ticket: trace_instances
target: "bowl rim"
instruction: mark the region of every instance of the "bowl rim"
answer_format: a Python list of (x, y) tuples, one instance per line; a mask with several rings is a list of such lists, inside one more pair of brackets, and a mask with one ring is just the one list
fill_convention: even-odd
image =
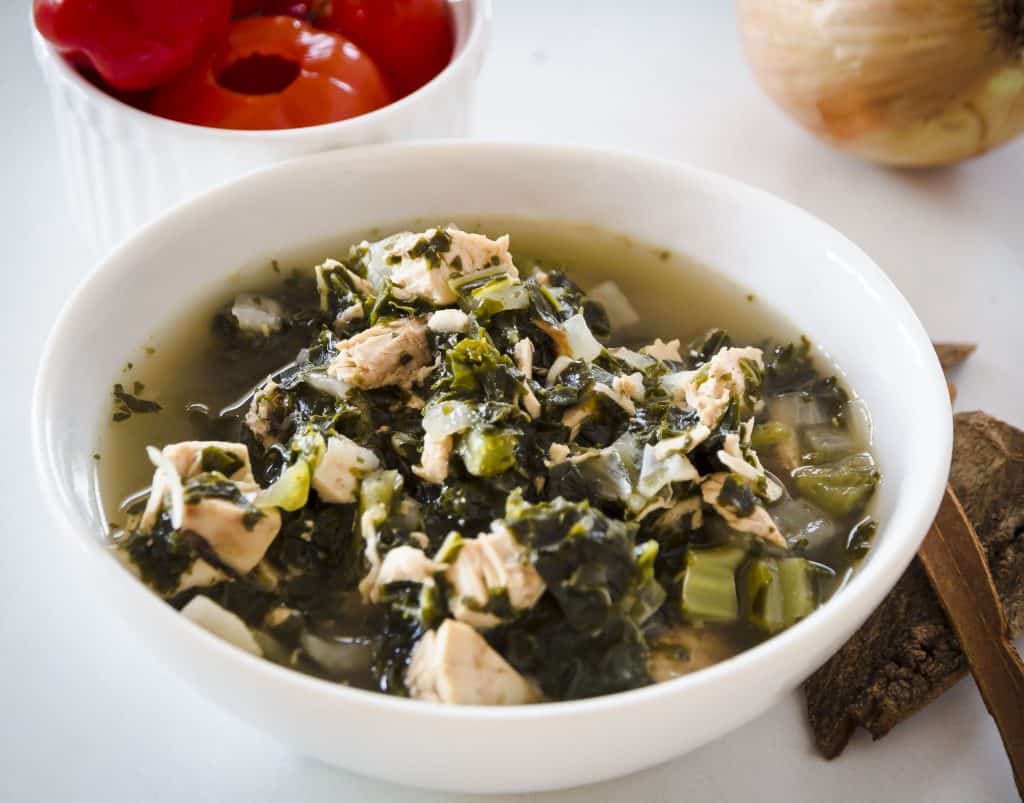
[(471, 17), (463, 45), (444, 68), (428, 82), (413, 92), (378, 109), (347, 119), (305, 127), (258, 130), (220, 128), (183, 122), (163, 117), (133, 106), (94, 85), (73, 68), (37, 30), (30, 16), (36, 58), (41, 64), (45, 61), (58, 77), (82, 97), (113, 114), (123, 115), (139, 124), (160, 129), (169, 134), (199, 139), (220, 140), (240, 139), (252, 143), (273, 143), (286, 139), (297, 142), (313, 141), (336, 134), (358, 135), (362, 129), (372, 130), (379, 124), (387, 125), (396, 116), (437, 98), (449, 84), (482, 65), (484, 51), (489, 43), (493, 12), (493, 0), (445, 0), (450, 5), (468, 5), (471, 10)]
[[(815, 644), (815, 635), (828, 635), (830, 621), (841, 617), (842, 610), (855, 608), (865, 619), (897, 582), (928, 531), (945, 487), (952, 450), (952, 415), (945, 381), (931, 342), (908, 301), (874, 260), (830, 224), (776, 195), (725, 175), (676, 161), (610, 148), (575, 145), (451, 140), (370, 145), (305, 156), (272, 165), (193, 197), (148, 223), (112, 251), (71, 293), (51, 328), (40, 358), (31, 407), (32, 448), (37, 477), (48, 507), (55, 510), (59, 528), (75, 545), (106, 565), (113, 582), (132, 585), (134, 595), (183, 640), (257, 675), (264, 682), (381, 713), (472, 722), (524, 720), (595, 715), (625, 706), (662, 704), (678, 694), (716, 686), (760, 663), (769, 663), (787, 650), (799, 656), (798, 644)], [(908, 506), (902, 540), (896, 532), (887, 559), (868, 560), (825, 604), (794, 626), (719, 663), (678, 678), (627, 691), (591, 698), (518, 706), (462, 706), (413, 700), (346, 686), (289, 669), (243, 651), (187, 620), (122, 566), (101, 541), (71, 498), (60, 492), (44, 411), (50, 387), (58, 380), (51, 366), (82, 301), (99, 282), (135, 269), (135, 252), (142, 251), (153, 232), (180, 225), (207, 207), (214, 207), (272, 186), (279, 176), (315, 165), (319, 173), (341, 169), (348, 162), (410, 154), (427, 158), (434, 152), (457, 153), (468, 149), (500, 159), (513, 152), (517, 157), (616, 160), (676, 175), (679, 181), (696, 183), (717, 193), (775, 209), (815, 227), (828, 240), (843, 247), (859, 261), (848, 266), (857, 273), (865, 292), (881, 300), (893, 319), (907, 328), (922, 369), (918, 416), (935, 432), (928, 459), (915, 470), (924, 490), (917, 499), (900, 496), (892, 513)]]

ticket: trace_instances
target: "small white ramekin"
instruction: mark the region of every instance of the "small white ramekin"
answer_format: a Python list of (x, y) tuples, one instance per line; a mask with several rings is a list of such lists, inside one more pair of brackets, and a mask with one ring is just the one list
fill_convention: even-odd
[(130, 106), (96, 88), (73, 68), (35, 31), (33, 48), (51, 97), (72, 220), (97, 257), (105, 253), (141, 225), (192, 195), (261, 167), (296, 156), (366, 144), (418, 139), (460, 137), (466, 135), (476, 80), (483, 62), (491, 27), (491, 0), (449, 0), (455, 24), (456, 44), (452, 62), (428, 84), (407, 97), (371, 113), (345, 121), (297, 129), (266, 131), (235, 131), (196, 126), (161, 118)]

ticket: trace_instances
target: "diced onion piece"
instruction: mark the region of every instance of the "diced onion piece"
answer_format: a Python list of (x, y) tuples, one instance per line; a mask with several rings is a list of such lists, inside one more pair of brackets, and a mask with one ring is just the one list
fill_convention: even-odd
[(645, 445), (643, 453), (643, 457), (640, 475), (637, 485), (637, 489), (644, 497), (649, 498), (653, 496), (664, 487), (673, 482), (693, 481), (699, 479), (699, 473), (689, 460), (683, 455), (678, 453), (672, 454), (662, 459), (657, 458), (655, 448), (649, 445)]
[(851, 399), (846, 405), (844, 413), (848, 428), (851, 435), (858, 443), (858, 448), (866, 448), (871, 446), (873, 441), (873, 426), (870, 413), (863, 399)]
[(425, 433), (433, 438), (438, 439), (463, 432), (469, 429), (474, 423), (473, 411), (469, 404), (458, 401), (443, 401), (427, 405), (423, 412), (423, 418), (422, 425)]
[(567, 344), (572, 356), (576, 359), (581, 359), (589, 363), (598, 357), (603, 350), (603, 346), (597, 340), (592, 333), (582, 314), (577, 313), (564, 322), (562, 327), (567, 339)]
[(159, 450), (152, 446), (147, 446), (146, 451), (151, 462), (158, 470), (166, 487), (167, 492), (170, 498), (170, 517), (173, 528), (177, 529), (181, 527), (184, 519), (184, 493), (180, 476), (176, 468), (166, 456)]
[(640, 317), (620, 288), (614, 281), (608, 280), (593, 287), (588, 294), (589, 298), (599, 303), (603, 306), (612, 328), (624, 328), (634, 325), (639, 321)]
[(656, 360), (649, 356), (633, 350), (623, 347), (608, 350), (611, 355), (624, 362), (633, 369), (642, 371), (654, 364)]
[(458, 309), (450, 308), (436, 311), (430, 315), (427, 324), (429, 330), (436, 333), (463, 333), (468, 328), (470, 319), (466, 313)]
[(195, 597), (181, 609), (181, 614), (188, 619), (214, 635), (243, 650), (257, 656), (262, 656), (262, 651), (248, 628), (242, 619), (205, 596), (200, 595)]
[(830, 421), (819, 403), (813, 398), (808, 399), (798, 392), (784, 394), (772, 399), (768, 403), (769, 417), (779, 421), (794, 429), (821, 424), (826, 424)]
[(240, 294), (234, 301), (231, 311), (241, 330), (259, 334), (266, 334), (280, 330), (283, 325), (283, 309), (279, 302), (271, 298), (254, 294)]
[(306, 374), (303, 380), (306, 384), (321, 392), (331, 396), (336, 399), (340, 400), (344, 400), (351, 388), (349, 384), (340, 379), (318, 372), (311, 372)]
[(549, 388), (555, 385), (560, 374), (575, 361), (566, 355), (561, 355), (556, 357), (549, 369), (545, 381), (545, 386)]
[(678, 371), (680, 372), (671, 373), (661, 376), (660, 383), (677, 403), (679, 403), (685, 400), (685, 389), (690, 380), (696, 375), (697, 371)]
[(326, 639), (304, 631), (299, 638), (301, 646), (314, 661), (331, 674), (346, 674), (367, 669), (371, 663), (374, 644), (369, 640), (357, 638), (333, 639)]

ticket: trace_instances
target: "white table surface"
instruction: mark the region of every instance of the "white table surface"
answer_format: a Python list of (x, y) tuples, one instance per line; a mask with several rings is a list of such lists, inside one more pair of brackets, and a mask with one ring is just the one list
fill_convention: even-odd
[[(630, 149), (693, 162), (768, 189), (808, 209), (838, 227), (876, 258), (910, 300), (934, 338), (976, 340), (980, 350), (958, 377), (960, 409), (982, 408), (1024, 426), (1024, 141), (954, 169), (915, 173), (890, 172), (857, 162), (820, 146), (782, 116), (754, 86), (738, 47), (731, 4), (725, 0), (647, 0), (630, 4), (605, 0), (498, 0), (493, 51), (482, 78), (474, 133), (480, 138), (589, 143)], [(4, 452), (0, 480), (5, 518), (0, 584), (0, 799), (14, 801), (94, 800), (119, 801), (471, 801), (367, 780), (305, 759), (204, 701), (140, 648), (111, 613), (99, 607), (41, 507), (27, 439), (30, 389), (43, 340), (66, 295), (91, 264), (67, 223), (47, 102), (29, 52), (27, 0), (4, 0), (0, 14), (0, 123), (2, 256), (7, 282), (0, 322), (6, 390), (0, 402)], [(666, 766), (599, 786), (534, 796), (535, 801), (673, 801), (731, 803), (758, 801), (1008, 801), (1015, 797), (1002, 745), (970, 679), (875, 745), (861, 732), (838, 761), (824, 762), (813, 751), (800, 697), (795, 693), (756, 722)]]

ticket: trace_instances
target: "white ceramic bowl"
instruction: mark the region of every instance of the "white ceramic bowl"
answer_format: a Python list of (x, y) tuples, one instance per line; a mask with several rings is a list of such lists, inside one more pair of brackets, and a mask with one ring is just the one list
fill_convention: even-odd
[[(74, 294), (52, 332), (37, 382), (33, 420), (36, 457), (46, 494), (99, 597), (107, 598), (153, 651), (206, 695), (302, 751), (360, 773), (419, 786), (485, 792), (524, 791), (584, 784), (646, 768), (697, 747), (752, 719), (793, 688), (847, 639), (891, 588), (914, 554), (936, 510), (950, 463), (951, 417), (946, 386), (931, 345), (914, 313), (883, 272), (860, 250), (826, 224), (773, 196), (725, 178), (675, 163), (578, 148), (468, 143), (440, 143), (376, 147), (331, 153), (279, 165), (203, 195), (151, 224), (118, 249)], [(878, 536), (855, 578), (821, 609), (783, 634), (718, 665), (671, 682), (597, 699), (513, 708), (447, 707), (346, 688), (293, 672), (239, 651), (183, 619), (121, 567), (104, 545), (91, 458), (110, 411), (110, 388), (125, 360), (161, 320), (177, 315), (207, 286), (241, 266), (354, 230), (416, 218), (470, 220), (480, 215), (541, 218), (597, 224), (691, 257), (746, 286), (823, 346), (872, 409), (877, 456), (885, 477), (877, 497)]]
[(132, 231), (188, 197), (264, 166), (296, 156), (366, 144), (466, 136), (475, 85), (488, 44), (491, 22), (491, 0), (449, 0), (457, 37), (452, 62), (428, 84), (407, 97), (374, 112), (345, 121), (299, 129), (264, 131), (239, 131), (208, 128), (164, 119), (131, 107), (100, 90), (75, 71), (37, 32), (33, 33), (34, 50), (51, 98), (72, 220), (97, 257), (106, 253)]

